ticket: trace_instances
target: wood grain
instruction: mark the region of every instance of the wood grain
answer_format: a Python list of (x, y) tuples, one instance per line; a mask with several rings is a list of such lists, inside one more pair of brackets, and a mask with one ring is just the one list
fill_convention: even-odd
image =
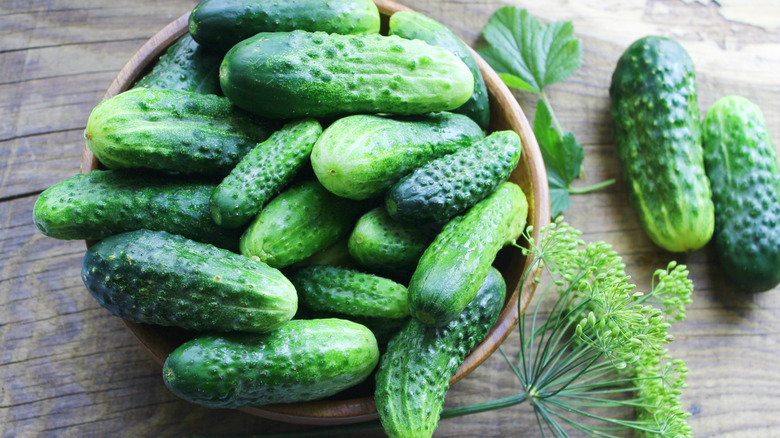
[[(88, 115), (118, 71), (142, 43), (170, 21), (193, 7), (196, 1), (8, 0), (0, 2), (0, 436), (182, 436), (194, 433), (257, 433), (301, 428), (224, 410), (206, 410), (176, 399), (162, 386), (157, 367), (121, 324), (94, 303), (79, 278), (83, 242), (56, 241), (39, 235), (29, 220), (37, 192), (77, 172), (83, 143), (81, 131)], [(660, 251), (643, 234), (620, 177), (610, 131), (607, 88), (614, 65), (625, 47), (637, 37), (652, 33), (676, 37), (691, 54), (698, 68), (700, 106), (704, 109), (723, 94), (742, 94), (762, 107), (776, 146), (780, 143), (780, 74), (780, 19), (773, 3), (760, 0), (742, 1), (642, 0), (624, 1), (550, 0), (546, 2), (512, 1), (544, 20), (573, 20), (577, 36), (583, 41), (584, 63), (572, 78), (549, 89), (550, 98), (563, 127), (573, 131), (586, 150), (586, 184), (616, 177), (619, 183), (601, 192), (575, 197), (566, 220), (584, 231), (585, 240), (605, 240), (620, 252), (640, 290), (648, 290), (652, 272), (672, 259), (688, 264), (697, 289), (686, 320), (673, 328), (676, 341), (669, 346), (674, 356), (685, 360), (690, 370), (683, 402), (697, 437), (771, 437), (780, 435), (780, 365), (780, 289), (751, 297), (735, 292), (721, 273), (712, 246), (683, 256)], [(441, 422), (437, 437), (471, 437), (540, 436), (528, 404)], [(443, 22), (471, 44), (480, 45), (479, 32), (494, 10), (508, 3), (500, 0), (417, 0), (404, 3)], [(455, 406), (507, 396), (519, 389), (500, 355), (493, 355), (470, 375), (452, 386), (446, 405)], [(515, 95), (527, 115), (533, 114), (533, 97), (518, 91)], [(503, 345), (510, 358), (517, 354), (517, 336), (514, 332)], [(361, 433), (352, 436), (383, 436), (379, 433)]]

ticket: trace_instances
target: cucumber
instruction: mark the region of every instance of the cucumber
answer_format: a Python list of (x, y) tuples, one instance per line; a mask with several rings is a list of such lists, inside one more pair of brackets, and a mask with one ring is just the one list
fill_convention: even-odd
[(44, 235), (59, 239), (99, 240), (117, 234), (142, 228), (179, 234), (194, 240), (237, 251), (240, 234), (222, 229), (212, 220), (208, 203), (216, 184), (183, 179), (171, 175), (163, 176), (148, 172), (121, 170), (95, 170), (89, 173), (76, 175), (45, 190), (36, 201), (33, 213), (34, 223)]
[(282, 268), (303, 260), (315, 253), (332, 245), (342, 238), (347, 236), (354, 226), (355, 221), (368, 209), (365, 204), (336, 196), (327, 191), (316, 181), (306, 181), (293, 186), (272, 199), (259, 213), (240, 239), (240, 252), (247, 256), (256, 256), (273, 267)]
[(683, 47), (673, 40), (664, 37), (648, 36), (633, 43), (622, 55), (613, 74), (610, 89), (613, 130), (618, 156), (627, 185), (631, 202), (637, 211), (643, 228), (650, 239), (660, 247), (673, 252), (685, 252), (703, 247), (712, 237), (714, 225), (714, 208), (711, 198), (710, 183), (705, 173), (701, 140), (700, 114), (697, 102), (697, 88), (693, 62)]
[(238, 106), (267, 118), (321, 117), (363, 113), (420, 114), (457, 108), (467, 101), (473, 92), (474, 82), (471, 72), (463, 62), (449, 51), (420, 41), (377, 35), (341, 35), (318, 32), (293, 31), (289, 32), (261, 33), (236, 45), (226, 54), (220, 69), (221, 90)]
[(212, 408), (233, 408), (314, 400), (329, 396), (364, 381), (377, 365), (379, 354), (375, 336), (364, 326), (348, 321), (336, 319), (292, 320), (274, 331), (265, 334), (239, 333), (220, 335), (203, 335), (186, 342), (171, 353), (163, 365), (163, 378), (166, 385), (174, 394), (190, 402)]
[(297, 173), (308, 161), (314, 143), (322, 132), (319, 122), (313, 119), (304, 119), (288, 123), (268, 139), (251, 150), (216, 188), (211, 196), (210, 203), (212, 215), (216, 223), (227, 228), (234, 228), (242, 226), (251, 220), (268, 200), (288, 184)]
[(382, 277), (354, 270), (323, 265), (300, 268), (288, 277), (297, 290), (301, 304), (313, 310), (353, 316), (395, 319), (407, 317), (409, 313), (407, 302), (408, 290), (403, 285)]
[(414, 271), (421, 256), (430, 243), (433, 237), (428, 233), (413, 225), (402, 223), (392, 219), (383, 207), (377, 207), (362, 216), (358, 221), (348, 240), (348, 247), (350, 255), (362, 265), (374, 272), (403, 273), (410, 273)]
[(766, 291), (780, 284), (780, 176), (775, 149), (762, 113), (758, 106), (741, 96), (727, 96), (716, 101), (706, 113), (703, 124), (704, 161), (711, 182), (715, 209), (715, 243), (720, 263), (729, 278), (737, 285), (749, 291)]
[(345, 34), (378, 33), (380, 26), (380, 16), (376, 6), (372, 0), (277, 0), (273, 2), (252, 0), (203, 0), (193, 9), (189, 19), (189, 30), (195, 40), (204, 45), (224, 53), (241, 41), (262, 32), (278, 32), (300, 30)]
[(517, 166), (522, 148), (519, 136), (513, 131), (496, 132), (468, 147), (434, 160), (418, 168), (397, 182), (385, 195), (387, 212), (394, 218), (413, 223), (445, 223), (454, 216), (461, 214), (494, 191), (499, 184), (506, 181), (513, 169)]
[(358, 266), (357, 262), (353, 259), (349, 253), (347, 238), (342, 238), (335, 243), (321, 250), (316, 252), (312, 255), (301, 261), (287, 267), (293, 269), (306, 266), (319, 265), (327, 265), (348, 268), (353, 268)]
[(197, 330), (265, 332), (276, 328), (292, 318), (297, 308), (297, 296), (294, 287), (281, 272), (253, 259), (162, 231), (138, 230), (109, 237), (92, 246), (86, 253), (82, 262), (82, 278), (87, 288), (99, 303), (114, 315), (135, 322)]
[(152, 70), (136, 83), (132, 88), (145, 88), (192, 92), (204, 94), (221, 94), (219, 79), (219, 68), (223, 56), (205, 49), (193, 40), (190, 34), (185, 34), (164, 53), (155, 64)]
[(146, 168), (177, 171), (186, 174), (199, 174), (224, 177), (259, 142), (266, 140), (274, 130), (274, 125), (257, 117), (235, 109), (227, 98), (217, 96), (177, 91), (144, 89), (140, 88), (126, 91), (97, 105), (90, 114), (85, 133), (88, 146), (103, 165), (111, 169), (122, 168)]
[(380, 196), (394, 183), (407, 173), (431, 160), (456, 151), (471, 144), (484, 136), (478, 125), (466, 116), (444, 112), (424, 116), (401, 118), (391, 118), (372, 115), (358, 115), (341, 118), (329, 126), (316, 142), (311, 155), (312, 166), (319, 181), (329, 190), (337, 195), (354, 199), (363, 199)]
[(430, 327), (414, 319), (392, 338), (380, 362), (376, 376), (375, 399), (377, 408), (384, 431), (391, 437), (431, 437), (436, 429), (450, 380), (473, 347), (484, 339), (497, 319), (506, 296), (506, 284), (498, 271), (491, 267), (474, 299), (458, 317), (443, 327)]
[(484, 129), (488, 128), (490, 117), (487, 88), (478, 66), (468, 46), (444, 25), (418, 12), (406, 11), (399, 11), (390, 16), (388, 35), (395, 35), (408, 39), (419, 39), (432, 45), (442, 47), (450, 51), (465, 63), (472, 73), (474, 80), (474, 90), (468, 101), (460, 107), (452, 111), (470, 117)]
[(428, 325), (440, 326), (457, 317), (475, 296), (488, 273), (497, 253), (502, 247), (515, 241), (521, 234), (525, 226), (528, 209), (527, 200), (521, 188), (514, 183), (506, 182), (500, 185), (495, 192), (475, 205), (465, 214), (450, 221), (423, 254), (409, 284), (409, 309), (412, 317)]

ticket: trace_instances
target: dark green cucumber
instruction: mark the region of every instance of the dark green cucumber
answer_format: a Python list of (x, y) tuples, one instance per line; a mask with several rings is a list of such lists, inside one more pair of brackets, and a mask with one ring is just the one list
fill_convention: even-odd
[(514, 242), (521, 234), (525, 227), (528, 210), (527, 200), (521, 188), (514, 183), (504, 182), (489, 196), (475, 205), (465, 214), (452, 219), (437, 236), (422, 256), (409, 284), (409, 302), (410, 312), (413, 317), (428, 325), (442, 325), (458, 316), (474, 297), (485, 278), (499, 250), (506, 245)]
[(318, 265), (300, 268), (288, 277), (298, 292), (300, 303), (313, 310), (355, 316), (395, 319), (407, 317), (409, 313), (407, 302), (408, 291), (406, 287), (389, 279), (358, 271), (332, 266)]
[(780, 171), (775, 150), (762, 113), (758, 106), (743, 97), (737, 96), (727, 96), (718, 100), (710, 107), (705, 116), (703, 126), (704, 159), (708, 176), (711, 180), (715, 212), (715, 242), (720, 263), (726, 273), (738, 286), (751, 291), (766, 291), (780, 284)]
[(342, 238), (335, 243), (315, 253), (301, 261), (289, 266), (290, 269), (298, 268), (306, 266), (319, 265), (327, 265), (348, 268), (353, 268), (358, 266), (357, 262), (353, 259), (349, 253), (347, 238)]
[(240, 249), (242, 254), (249, 256), (256, 256), (273, 267), (282, 268), (303, 260), (315, 253), (328, 247), (349, 234), (358, 218), (368, 209), (365, 204), (336, 196), (330, 193), (316, 181), (307, 181), (293, 186), (272, 199), (260, 212), (240, 239)]
[(390, 340), (386, 351), (382, 356), (376, 377), (375, 400), (382, 425), (388, 436), (395, 438), (420, 437), (431, 437), (436, 429), (450, 380), (473, 347), (484, 339), (497, 319), (504, 302), (506, 291), (506, 284), (498, 271), (491, 267), (475, 298), (454, 320), (442, 327), (430, 327), (414, 319)]
[(337, 195), (354, 199), (364, 199), (382, 195), (390, 186), (407, 173), (431, 160), (456, 151), (471, 144), (484, 136), (478, 125), (466, 116), (444, 112), (424, 116), (401, 118), (390, 118), (371, 115), (356, 115), (339, 119), (326, 129), (315, 144), (311, 157), (312, 166), (319, 181), (329, 190)]
[(468, 147), (434, 160), (418, 168), (397, 182), (386, 194), (386, 207), (392, 218), (415, 223), (445, 223), (454, 216), (461, 214), (494, 191), (499, 184), (506, 181), (512, 171), (517, 165), (522, 149), (520, 139), (514, 131), (499, 131)]
[(198, 330), (265, 332), (276, 328), (292, 318), (297, 308), (297, 296), (294, 287), (281, 272), (261, 262), (206, 244), (193, 241), (180, 236), (160, 231), (138, 230), (109, 237), (92, 246), (85, 254), (82, 264), (82, 278), (87, 288), (101, 305), (117, 316), (135, 322)]
[(108, 168), (146, 168), (175, 171), (187, 174), (198, 174), (224, 176), (259, 142), (264, 141), (273, 131), (273, 125), (266, 121), (236, 109), (227, 98), (187, 92), (138, 88), (130, 90), (103, 101), (95, 107), (90, 115), (85, 132), (85, 137), (89, 147), (97, 158)]
[(392, 219), (383, 207), (378, 207), (361, 216), (349, 238), (348, 245), (350, 255), (362, 265), (374, 272), (413, 272), (422, 254), (433, 239), (432, 235), (414, 225), (403, 223)]
[(368, 113), (420, 114), (457, 108), (467, 101), (473, 92), (474, 82), (471, 72), (461, 60), (445, 49), (427, 44), (421, 41), (376, 35), (342, 35), (314, 32), (295, 31), (290, 32), (262, 33), (243, 41), (232, 48), (225, 56), (220, 71), (222, 92), (238, 106), (265, 117), (274, 118), (318, 117)]
[(180, 346), (169, 355), (163, 367), (163, 376), (166, 386), (176, 395), (190, 402), (213, 408), (233, 408), (314, 400), (324, 398), (360, 383), (368, 377), (378, 362), (379, 352), (375, 337), (366, 327), (349, 321), (334, 319), (292, 320), (274, 331), (264, 334), (238, 333), (220, 336), (208, 335), (198, 337)]
[(664, 37), (648, 36), (633, 43), (622, 55), (613, 74), (610, 90), (614, 137), (631, 201), (638, 213), (643, 228), (652, 241), (668, 251), (683, 252), (701, 248), (711, 239), (714, 225), (714, 212), (709, 181), (705, 173), (701, 140), (700, 114), (697, 102), (697, 88), (693, 62), (683, 47), (673, 40)]
[(308, 163), (312, 147), (322, 131), (321, 125), (315, 119), (304, 119), (288, 123), (268, 139), (251, 150), (216, 188), (211, 197), (211, 212), (216, 223), (228, 228), (236, 228), (249, 222), (269, 199), (276, 194), (291, 181), (304, 164)]
[(206, 49), (193, 40), (190, 34), (185, 34), (164, 53), (155, 64), (151, 72), (147, 74), (136, 83), (133, 88), (145, 88), (192, 92), (204, 94), (221, 94), (219, 79), (219, 69), (222, 59), (221, 55)]
[(109, 171), (96, 170), (89, 173), (76, 175), (45, 190), (37, 199), (33, 213), (34, 223), (43, 234), (58, 239), (73, 239), (98, 240), (117, 234), (142, 228), (179, 234), (197, 241), (213, 244), (226, 249), (237, 250), (240, 234), (220, 228), (212, 219), (208, 204), (210, 195), (216, 184), (183, 179), (171, 175), (163, 176), (148, 172), (123, 170)]
[(273, 1), (241, 0), (203, 0), (193, 10), (189, 19), (189, 30), (195, 40), (204, 45), (224, 53), (241, 41), (262, 32), (281, 32), (299, 30), (344, 34), (379, 33), (380, 17), (375, 3), (371, 0), (279, 0)]
[(473, 93), (467, 102), (453, 111), (470, 117), (484, 129), (487, 129), (490, 119), (489, 106), (487, 88), (478, 66), (468, 46), (444, 25), (418, 12), (406, 11), (399, 11), (390, 16), (388, 35), (395, 35), (408, 39), (418, 39), (433, 45), (445, 48), (453, 53), (468, 66), (474, 78), (474, 88)]

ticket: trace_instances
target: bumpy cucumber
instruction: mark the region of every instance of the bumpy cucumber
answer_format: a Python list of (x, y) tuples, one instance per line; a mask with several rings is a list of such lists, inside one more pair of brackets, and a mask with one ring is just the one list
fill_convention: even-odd
[(668, 38), (649, 36), (634, 42), (622, 55), (613, 74), (610, 90), (614, 137), (631, 201), (637, 211), (643, 227), (650, 239), (664, 249), (675, 252), (691, 251), (702, 247), (711, 239), (714, 225), (714, 212), (709, 181), (704, 168), (695, 73), (692, 60), (682, 46)]
[(176, 171), (188, 174), (200, 174), (224, 176), (259, 142), (264, 141), (273, 131), (274, 126), (266, 121), (238, 110), (224, 97), (177, 91), (138, 88), (127, 91), (102, 102), (95, 107), (90, 115), (85, 132), (85, 138), (94, 155), (108, 168), (147, 168)]
[(327, 397), (364, 381), (377, 364), (379, 355), (376, 339), (370, 330), (359, 324), (339, 319), (292, 320), (274, 331), (264, 334), (238, 333), (221, 336), (200, 336), (180, 346), (169, 355), (163, 367), (163, 377), (166, 385), (174, 394), (188, 401), (212, 408), (236, 408), (245, 406), (306, 401)]
[(220, 71), (221, 89), (237, 106), (269, 118), (320, 117), (363, 113), (420, 114), (457, 108), (467, 101), (473, 92), (474, 80), (469, 68), (457, 57), (443, 48), (429, 45), (421, 41), (375, 35), (344, 35), (295, 31), (291, 32), (262, 33), (243, 41), (232, 48), (225, 56)]
[(303, 165), (307, 163), (314, 143), (322, 132), (322, 126), (315, 119), (305, 119), (288, 123), (268, 139), (250, 151), (217, 187), (212, 194), (210, 203), (213, 217), (217, 224), (230, 228), (235, 228), (245, 224), (251, 220), (268, 200), (289, 183)]
[(390, 118), (371, 115), (356, 115), (339, 119), (326, 129), (315, 144), (311, 157), (312, 166), (319, 181), (329, 190), (337, 195), (354, 199), (364, 199), (381, 195), (395, 182), (410, 171), (433, 159), (456, 151), (483, 137), (482, 131), (476, 123), (466, 116), (444, 112), (425, 116), (402, 118)]
[(498, 251), (504, 246), (515, 241), (521, 234), (525, 226), (528, 209), (527, 200), (521, 188), (514, 183), (506, 182), (501, 184), (493, 194), (476, 204), (465, 214), (450, 221), (436, 237), (421, 258), (409, 284), (409, 302), (410, 312), (413, 317), (428, 325), (442, 325), (458, 316), (474, 297), (488, 273)]
[(762, 113), (757, 105), (740, 96), (728, 96), (718, 100), (707, 111), (703, 125), (704, 157), (707, 173), (711, 181), (715, 211), (715, 242), (720, 262), (727, 275), (739, 286), (752, 291), (765, 291), (780, 284), (780, 174), (775, 150)]
[(207, 201), (216, 184), (182, 179), (174, 176), (163, 176), (148, 172), (123, 170), (109, 171), (96, 170), (86, 174), (76, 175), (45, 190), (36, 201), (33, 213), (34, 223), (43, 234), (58, 239), (73, 239), (98, 240), (117, 234), (142, 228), (178, 234), (199, 241), (234, 250), (238, 248), (239, 234), (221, 228), (212, 220)]
[(498, 270), (491, 268), (474, 299), (458, 317), (443, 327), (429, 327), (414, 319), (390, 340), (386, 351), (382, 356), (376, 377), (375, 401), (385, 433), (394, 438), (419, 437), (431, 437), (436, 429), (450, 380), (473, 347), (484, 339), (497, 319), (505, 299), (506, 285)]
[(444, 223), (453, 217), (460, 214), (493, 192), (498, 185), (506, 180), (518, 162), (522, 148), (520, 139), (514, 131), (499, 131), (468, 147), (434, 160), (416, 169), (396, 183), (386, 194), (386, 208), (392, 217), (405, 221), (418, 223), (423, 222)]
[(336, 196), (326, 190), (316, 181), (306, 181), (289, 188), (270, 201), (259, 213), (240, 239), (240, 249), (242, 254), (249, 256), (256, 256), (273, 267), (282, 268), (303, 260), (315, 253), (330, 246), (349, 234), (358, 218), (368, 209), (364, 204)]
[(359, 271), (331, 266), (320, 265), (305, 267), (297, 270), (288, 277), (298, 291), (300, 303), (313, 310), (355, 316), (386, 318), (392, 319), (403, 318), (409, 315), (407, 300), (408, 293), (407, 288), (400, 284), (388, 279)]
[(293, 317), (297, 308), (297, 296), (294, 287), (281, 272), (258, 261), (224, 250), (165, 232), (139, 230), (112, 236), (93, 245), (85, 254), (82, 264), (82, 278), (87, 288), (101, 305), (115, 315), (131, 321), (198, 330), (265, 332), (276, 328)]
[(151, 72), (146, 75), (135, 84), (133, 88), (145, 88), (184, 91), (206, 94), (221, 94), (219, 79), (219, 67), (222, 60), (222, 56), (204, 48), (192, 39), (191, 34), (186, 34), (170, 47), (160, 58), (156, 63)]
[(490, 119), (489, 106), (487, 88), (478, 66), (468, 47), (451, 31), (447, 27), (436, 21), (417, 12), (405, 11), (399, 11), (390, 16), (388, 35), (395, 35), (408, 39), (418, 39), (433, 45), (442, 47), (452, 52), (468, 66), (474, 78), (474, 88), (473, 93), (467, 102), (453, 111), (470, 117), (484, 129), (487, 129)]
[(362, 265), (375, 272), (395, 272), (402, 271), (411, 273), (416, 267), (421, 256), (432, 240), (431, 234), (414, 225), (400, 222), (392, 219), (383, 207), (378, 207), (361, 216), (349, 238), (348, 245), (350, 255)]
[(262, 32), (280, 32), (297, 30), (320, 31), (329, 33), (346, 34), (379, 33), (380, 17), (375, 3), (371, 0), (278, 0), (274, 1), (240, 0), (203, 0), (193, 10), (189, 19), (189, 29), (195, 40), (202, 44), (224, 53), (241, 41)]

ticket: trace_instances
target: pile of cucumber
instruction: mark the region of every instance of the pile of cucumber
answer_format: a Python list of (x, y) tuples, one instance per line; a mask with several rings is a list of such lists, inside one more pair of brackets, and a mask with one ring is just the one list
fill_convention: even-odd
[(680, 44), (670, 38), (647, 36), (629, 46), (620, 59), (613, 75), (610, 91), (615, 142), (632, 203), (638, 212), (644, 229), (652, 241), (668, 251), (683, 252), (700, 249), (714, 237), (721, 266), (735, 285), (748, 291), (766, 291), (780, 284), (780, 176), (775, 149), (760, 108), (741, 96), (724, 96), (709, 108), (702, 123), (698, 106), (695, 70), (691, 58)]
[(179, 397), (209, 407), (234, 407), (315, 400), (355, 386), (376, 372), (376, 400), (384, 426), (393, 437), (435, 429), (449, 380), (470, 350), (486, 336), (502, 309), (507, 285), (492, 264), (499, 249), (517, 240), (524, 229), (529, 206), (521, 188), (507, 179), (521, 157), (521, 139), (511, 130), (484, 135), (490, 118), (485, 84), (467, 47), (442, 25), (414, 12), (397, 13), (390, 18), (389, 35), (379, 35), (379, 14), (372, 0), (280, 0), (275, 2), (204, 0), (191, 12), (189, 33), (176, 42), (133, 88), (98, 104), (89, 117), (84, 138), (103, 168), (68, 179), (42, 192), (34, 208), (34, 222), (43, 234), (56, 238), (99, 241), (87, 250), (82, 267), (83, 282), (103, 307), (128, 321), (192, 329), (194, 338), (173, 351), (162, 368), (165, 384)]

